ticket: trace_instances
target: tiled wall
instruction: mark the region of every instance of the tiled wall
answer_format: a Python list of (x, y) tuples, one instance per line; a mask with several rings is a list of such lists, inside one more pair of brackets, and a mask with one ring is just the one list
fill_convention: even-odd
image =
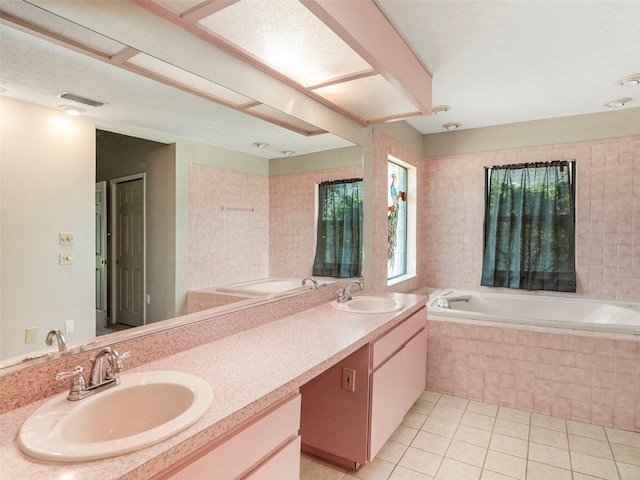
[(423, 160), (427, 170), (425, 204), (429, 220), (428, 227), (422, 234), (426, 256), (426, 285), (478, 290), (481, 276), (484, 202), (483, 197), (484, 166), (558, 159), (577, 159), (577, 230), (576, 247), (577, 293), (596, 297), (640, 300), (640, 136), (480, 153), (427, 158)]
[(191, 163), (189, 173), (189, 290), (196, 290), (221, 284), (267, 277), (269, 248), (268, 244), (269, 228), (269, 182), (268, 177)]
[(574, 420), (633, 431), (640, 431), (640, 337), (632, 335), (608, 334), (575, 330), (532, 328), (508, 324), (496, 324), (450, 319), (443, 321), (431, 318), (428, 322), (428, 346), (427, 389), (471, 399)]
[(316, 184), (324, 181), (362, 177), (362, 167), (353, 166), (274, 176), (269, 177), (269, 216), (270, 220), (269, 235), (270, 252), (269, 259), (269, 276), (274, 277), (302, 278), (311, 275), (316, 245)]

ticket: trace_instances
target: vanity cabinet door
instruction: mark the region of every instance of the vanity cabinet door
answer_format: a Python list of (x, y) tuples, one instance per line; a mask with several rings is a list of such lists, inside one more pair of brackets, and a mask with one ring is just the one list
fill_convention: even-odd
[(422, 329), (419, 333), (406, 343), (391, 357), (376, 370), (372, 373), (371, 386), (371, 410), (369, 454), (369, 460), (374, 458), (388, 439), (399, 425), (410, 408), (426, 387), (426, 361), (427, 333), (426, 329)]
[(300, 464), (301, 438), (299, 435), (281, 450), (272, 458), (247, 477), (245, 480), (299, 480), (300, 470)]
[[(263, 476), (256, 476), (255, 479), (266, 479), (281, 480), (296, 479), (299, 472), (299, 448), (297, 459), (292, 457), (287, 447), (299, 444), (299, 429), (301, 396), (298, 394), (264, 414), (259, 414), (251, 421), (220, 441), (215, 441), (209, 446), (189, 457), (180, 465), (175, 466), (170, 474), (159, 477), (174, 480), (189, 480), (200, 479), (233, 480), (251, 478), (253, 474), (257, 475), (261, 467), (268, 465), (270, 461), (274, 461), (274, 467), (283, 468), (285, 472), (295, 471), (295, 477), (286, 475), (276, 476), (267, 476), (271, 470), (267, 469)], [(293, 464), (282, 467), (289, 460)], [(278, 456), (285, 451), (284, 455)]]

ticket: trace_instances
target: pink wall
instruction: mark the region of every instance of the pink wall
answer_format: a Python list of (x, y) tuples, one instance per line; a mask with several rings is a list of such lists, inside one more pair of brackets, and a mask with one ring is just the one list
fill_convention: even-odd
[(221, 284), (267, 277), (269, 248), (268, 242), (269, 228), (269, 177), (191, 163), (189, 173), (189, 290), (196, 290)]
[(316, 183), (324, 181), (362, 177), (362, 167), (353, 166), (274, 176), (269, 177), (269, 216), (270, 220), (269, 235), (270, 254), (269, 259), (269, 276), (276, 277), (300, 278), (311, 276), (316, 244), (316, 203), (315, 199)]
[(565, 159), (577, 159), (577, 232), (576, 247), (577, 293), (596, 297), (640, 300), (640, 136), (634, 136), (578, 143), (543, 146), (509, 150), (426, 158), (421, 165), (426, 165), (425, 204), (429, 220), (428, 227), (421, 235), (426, 264), (425, 285), (479, 290), (482, 262), (484, 201), (483, 196), (483, 167), (498, 164)]
[(640, 431), (640, 337), (632, 335), (608, 334), (575, 330), (528, 328), (516, 325), (450, 319), (443, 321), (430, 318), (428, 322), (427, 373), (427, 389), (471, 399), (574, 420), (633, 431)]

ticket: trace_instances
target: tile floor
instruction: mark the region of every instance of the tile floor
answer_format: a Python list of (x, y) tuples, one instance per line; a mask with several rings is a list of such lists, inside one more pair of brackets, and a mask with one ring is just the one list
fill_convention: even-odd
[(456, 397), (425, 391), (406, 416), (403, 422), (373, 461), (356, 472), (349, 472), (327, 465), (302, 455), (300, 480), (584, 480), (640, 480), (640, 434), (582, 423), (468, 400)]

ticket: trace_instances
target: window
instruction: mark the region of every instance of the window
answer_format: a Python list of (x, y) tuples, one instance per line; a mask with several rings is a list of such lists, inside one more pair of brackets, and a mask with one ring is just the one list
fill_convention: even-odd
[(388, 161), (388, 217), (387, 246), (388, 280), (396, 278), (407, 274), (408, 241), (408, 229), (407, 208), (406, 195), (408, 183), (408, 169), (396, 162)]
[(361, 275), (362, 265), (362, 179), (351, 179), (323, 182), (318, 185), (318, 198), (319, 202), (316, 251), (313, 268), (313, 276), (326, 276), (340, 278), (348, 278)]
[(499, 166), (487, 169), (485, 177), (485, 239), (481, 285), (533, 290), (576, 291), (575, 256), (575, 160), (541, 163)]

